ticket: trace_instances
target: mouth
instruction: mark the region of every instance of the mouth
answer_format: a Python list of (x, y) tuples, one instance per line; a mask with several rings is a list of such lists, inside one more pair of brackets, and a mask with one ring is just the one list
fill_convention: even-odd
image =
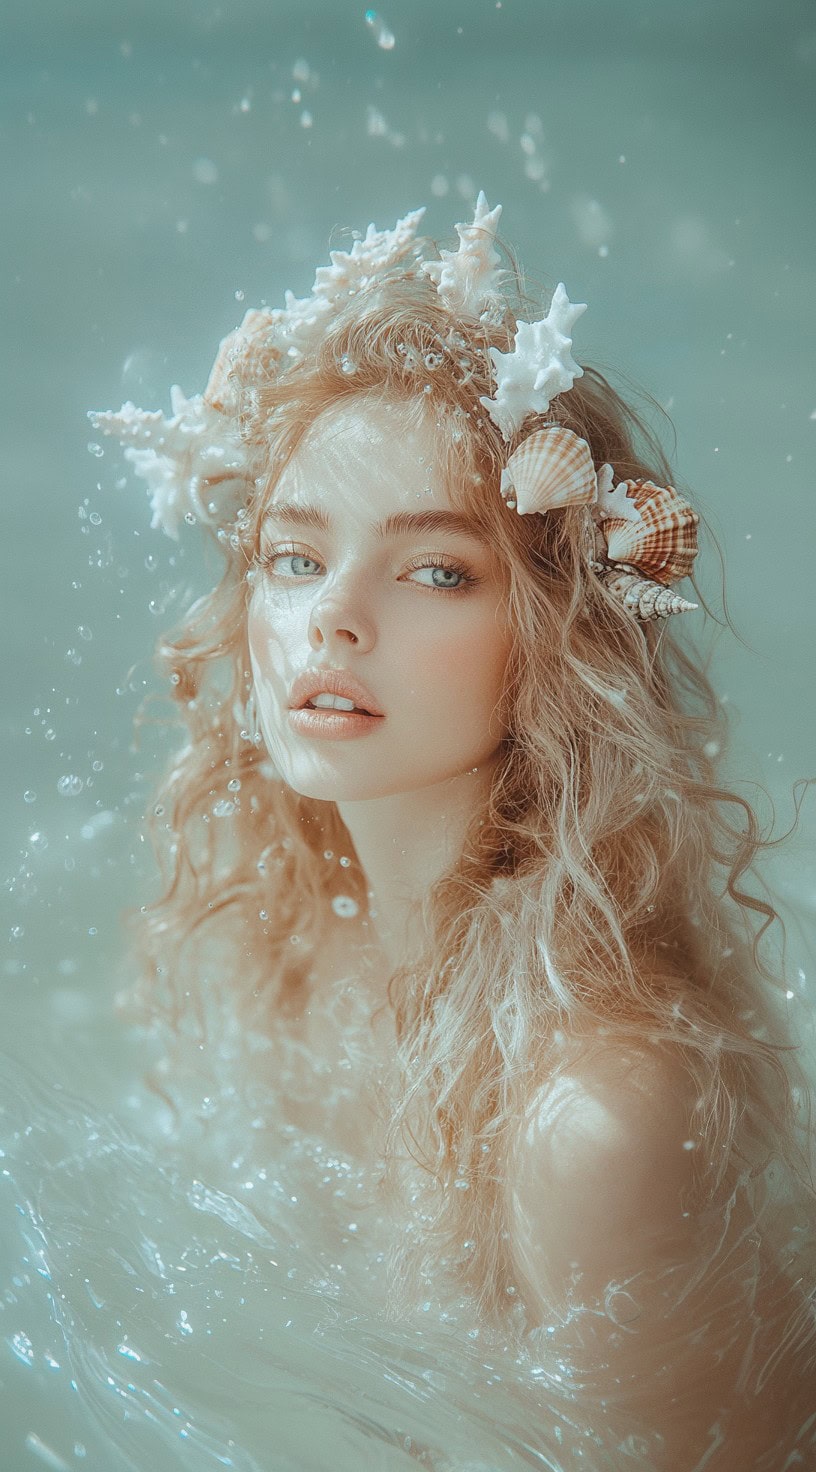
[(290, 709), (289, 720), (292, 729), (304, 737), (333, 740), (365, 735), (375, 730), (382, 724), (384, 716), (372, 714), (362, 708), (356, 707), (348, 709), (319, 705), (308, 702), (301, 706)]
[(350, 703), (341, 705), (329, 705), (317, 704), (308, 700), (300, 709), (325, 711), (332, 714), (345, 715), (362, 715), (374, 718), (379, 718), (378, 713), (372, 712), (361, 706), (354, 705)]

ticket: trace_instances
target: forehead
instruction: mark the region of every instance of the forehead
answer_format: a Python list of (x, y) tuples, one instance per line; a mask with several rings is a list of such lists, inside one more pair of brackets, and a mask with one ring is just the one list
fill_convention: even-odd
[(348, 503), (346, 509), (379, 513), (390, 510), (450, 507), (450, 502), (431, 415), (398, 403), (357, 400), (326, 408), (310, 426), (278, 480), (269, 503), (270, 511), (277, 502), (329, 500), (333, 505)]

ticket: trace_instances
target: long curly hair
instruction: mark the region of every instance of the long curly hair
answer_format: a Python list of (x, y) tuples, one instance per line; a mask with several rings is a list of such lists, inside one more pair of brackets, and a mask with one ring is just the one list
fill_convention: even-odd
[[(684, 648), (671, 621), (638, 624), (587, 566), (581, 507), (521, 518), (507, 514), (497, 487), (511, 449), (478, 401), (493, 391), (488, 348), (508, 351), (524, 300), (521, 289), (502, 322), (451, 319), (432, 284), (414, 269), (401, 266), (357, 293), (332, 318), (312, 355), (284, 367), (258, 336), (230, 365), (230, 385), (238, 396), (242, 436), (265, 470), (235, 525), (214, 535), (224, 558), (223, 576), (158, 643), (158, 662), (188, 735), (152, 799), (149, 823), (163, 879), (160, 896), (133, 915), (143, 975), (137, 998), (143, 1012), (178, 1028), (200, 1001), (182, 954), (197, 934), (221, 935), (234, 951), (231, 981), (245, 1026), (273, 1032), (284, 1001), (307, 989), (309, 968), (325, 933), (333, 886), (325, 850), (350, 856), (344, 888), (367, 911), (366, 879), (336, 807), (290, 790), (245, 726), (250, 683), (246, 614), (263, 513), (279, 476), (317, 415), (355, 396), (381, 397), (431, 418), (451, 499), (486, 530), (504, 571), (507, 619), (514, 636), (503, 695), (505, 736), (488, 798), (474, 815), (457, 861), (424, 895), (424, 949), (390, 977), (400, 1085), (389, 1112), (384, 1190), (399, 1194), (398, 1153), (407, 1146), (425, 1185), (401, 1250), (420, 1275), (444, 1257), (487, 1311), (499, 1310), (510, 1277), (502, 1186), (512, 1134), (535, 1087), (562, 1066), (564, 1039), (668, 1048), (695, 1082), (699, 1181), (712, 1198), (741, 1169), (757, 1175), (776, 1158), (813, 1189), (808, 1156), (798, 1139), (797, 1101), (809, 1093), (775, 1003), (782, 983), (763, 959), (758, 941), (777, 916), (772, 904), (752, 891), (747, 877), (766, 840), (749, 802), (717, 782), (716, 759), (726, 740), (724, 712), (697, 657)], [(596, 466), (610, 462), (617, 479), (643, 477), (668, 485), (672, 474), (655, 437), (599, 371), (587, 367), (570, 391), (554, 399), (546, 415), (525, 420), (524, 435), (548, 421), (567, 426), (588, 441)]]

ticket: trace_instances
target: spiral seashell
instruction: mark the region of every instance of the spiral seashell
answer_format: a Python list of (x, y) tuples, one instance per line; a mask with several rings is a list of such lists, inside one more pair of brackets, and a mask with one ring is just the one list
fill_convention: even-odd
[(609, 561), (634, 566), (647, 578), (664, 585), (686, 576), (690, 571), (697, 552), (697, 535), (698, 513), (671, 487), (660, 487), (648, 480), (624, 481), (627, 501), (638, 514), (634, 516), (606, 516), (599, 523), (605, 541)]
[(533, 432), (510, 457), (501, 477), (501, 493), (509, 502), (514, 501), (519, 514), (542, 512), (567, 506), (589, 504), (596, 500), (597, 484), (592, 456), (587, 443), (571, 431), (560, 426), (553, 426)]
[(663, 585), (643, 577), (639, 571), (618, 567), (609, 567), (600, 574), (601, 580), (609, 592), (628, 609), (632, 610), (639, 619), (644, 622), (695, 609), (699, 606), (690, 602)]

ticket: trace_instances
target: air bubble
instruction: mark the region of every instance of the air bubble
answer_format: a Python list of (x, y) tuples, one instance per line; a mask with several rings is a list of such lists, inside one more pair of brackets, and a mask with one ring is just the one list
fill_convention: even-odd
[(345, 856), (341, 856), (339, 860), (340, 866), (346, 868), (350, 867), (351, 862), (350, 858)]
[(35, 831), (29, 837), (29, 843), (32, 848), (39, 851), (44, 850), (48, 845), (48, 840), (45, 834), (40, 831)]
[(102, 519), (101, 515), (97, 512), (91, 512), (89, 519), (92, 525), (97, 526), (101, 525)]
[(241, 788), (241, 781), (237, 778), (232, 778), (227, 785), (227, 790), (231, 792), (238, 792)]
[(66, 774), (59, 778), (57, 784), (57, 789), (60, 795), (70, 797), (78, 795), (83, 790), (84, 784), (81, 778), (74, 774)]
[(334, 856), (333, 851), (329, 849), (325, 850), (323, 856), (325, 860), (331, 860)]
[(104, 450), (102, 446), (96, 442), (89, 442), (87, 446), (88, 451), (96, 458), (101, 458), (104, 454)]
[(84, 641), (89, 642), (92, 640), (93, 636), (92, 630), (87, 626), (81, 625), (77, 627), (77, 632)]
[(24, 801), (29, 804), (30, 804), (36, 801), (37, 795), (35, 790), (28, 789), (23, 793)]

